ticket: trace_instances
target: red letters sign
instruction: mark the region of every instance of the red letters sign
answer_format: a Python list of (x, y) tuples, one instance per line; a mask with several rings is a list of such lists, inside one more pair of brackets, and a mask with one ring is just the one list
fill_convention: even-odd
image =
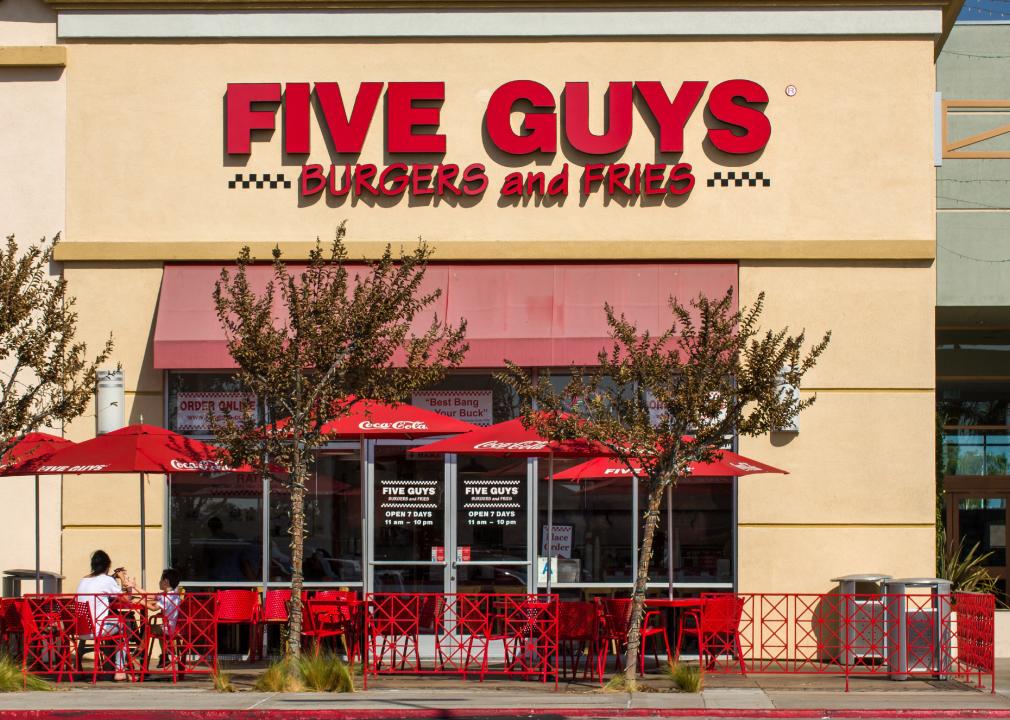
[[(489, 98), (483, 124), (487, 141), (501, 152), (518, 156), (556, 154), (562, 138), (569, 148), (585, 156), (601, 157), (620, 153), (628, 148), (634, 131), (634, 115), (638, 111), (653, 132), (659, 153), (685, 153), (685, 127), (709, 91), (703, 107), (715, 121), (696, 142), (706, 139), (716, 149), (731, 155), (749, 155), (763, 150), (769, 141), (772, 125), (763, 110), (769, 99), (764, 87), (750, 80), (732, 79), (709, 86), (708, 81), (686, 81), (673, 88), (657, 81), (611, 81), (603, 97), (606, 121), (601, 133), (590, 128), (591, 89), (587, 82), (567, 82), (558, 96), (546, 86), (533, 80), (513, 80), (498, 87)], [(444, 82), (362, 82), (355, 88), (334, 82), (298, 83), (229, 83), (226, 94), (226, 152), (235, 155), (248, 155), (259, 131), (276, 131), (278, 108), (283, 112), (283, 152), (296, 157), (311, 153), (311, 126), (316, 117), (333, 153), (355, 155), (361, 153), (384, 95), (383, 146), (388, 154), (443, 156), (447, 150), (447, 136), (440, 131), (442, 105), (447, 101)], [(326, 192), (330, 195), (480, 195), (489, 183), (483, 164), (394, 163), (383, 166), (368, 164), (338, 166), (304, 165), (299, 187), (304, 197)], [(623, 163), (605, 164), (587, 162), (577, 187), (586, 195), (601, 187), (607, 193), (687, 195), (696, 184), (690, 164)], [(568, 164), (550, 178), (541, 172), (509, 174), (502, 187), (502, 196), (538, 193), (548, 197), (568, 194)]]

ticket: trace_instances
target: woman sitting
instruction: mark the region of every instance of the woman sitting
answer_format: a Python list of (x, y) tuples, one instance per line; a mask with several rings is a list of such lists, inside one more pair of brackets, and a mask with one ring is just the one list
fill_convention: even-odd
[[(81, 640), (94, 639), (96, 643), (104, 635), (123, 636), (123, 619), (114, 614), (110, 615), (110, 608), (117, 597), (121, 596), (124, 592), (132, 592), (136, 589), (130, 586), (124, 569), (118, 568), (114, 577), (108, 574), (112, 564), (110, 556), (102, 550), (97, 550), (90, 556), (91, 573), (80, 580), (76, 592), (79, 601), (89, 606), (95, 631), (95, 637), (82, 636)], [(125, 672), (125, 641), (118, 641), (114, 658), (115, 670), (114, 681), (122, 681), (127, 679)], [(100, 661), (96, 650), (95, 655), (96, 664)]]

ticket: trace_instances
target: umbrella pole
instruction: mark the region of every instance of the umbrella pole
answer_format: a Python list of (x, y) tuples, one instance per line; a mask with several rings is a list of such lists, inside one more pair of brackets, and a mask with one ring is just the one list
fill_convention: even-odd
[(367, 550), (369, 541), (370, 530), (368, 524), (369, 513), (368, 509), (372, 499), (368, 491), (368, 473), (366, 452), (367, 448), (366, 436), (362, 433), (359, 437), (359, 457), (361, 512), (362, 524), (361, 551), (362, 569), (362, 601), (366, 600), (370, 591), (369, 582), (369, 574), (371, 557)]
[(552, 562), (554, 550), (553, 543), (553, 484), (554, 480), (553, 461), (553, 453), (551, 452), (548, 457), (548, 497), (547, 520), (547, 565), (546, 569), (547, 579), (546, 588), (547, 594), (551, 594), (553, 577), (552, 566)]
[(673, 600), (674, 594), (673, 582), (674, 584), (673, 531), (672, 487), (673, 486), (667, 484), (666, 493), (667, 515), (667, 557), (668, 589), (668, 598)]
[(40, 555), (40, 487), (39, 476), (37, 473), (35, 476), (35, 593), (39, 594), (41, 590)]
[(140, 473), (140, 544), (141, 566), (141, 587), (146, 589), (146, 561), (145, 504), (145, 472)]

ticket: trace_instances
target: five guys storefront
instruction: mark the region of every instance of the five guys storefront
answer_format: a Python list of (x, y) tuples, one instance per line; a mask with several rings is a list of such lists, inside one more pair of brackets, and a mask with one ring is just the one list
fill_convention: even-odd
[[(666, 589), (668, 566), (677, 590), (824, 591), (833, 576), (866, 570), (904, 576), (931, 575), (933, 563), (933, 60), (947, 8), (934, 4), (789, 5), (648, 3), (628, 10), (605, 4), (508, 4), (344, 3), (165, 3), (58, 0), (60, 41), (68, 46), (67, 240), (58, 250), (88, 341), (113, 333), (127, 383), (127, 420), (154, 422), (196, 437), (207, 437), (206, 407), (225, 412), (242, 404), (210, 296), (216, 277), (246, 243), (263, 259), (277, 243), (295, 261), (346, 217), (351, 257), (374, 257), (384, 247), (424, 239), (436, 249), (425, 283), (443, 289), (437, 312), (451, 321), (467, 318), (470, 350), (463, 367), (411, 401), (482, 426), (516, 417), (517, 400), (492, 377), (507, 358), (563, 383), (570, 364), (591, 364), (606, 341), (605, 301), (653, 331), (669, 323), (668, 299), (733, 291), (746, 304), (765, 291), (767, 326), (834, 332), (833, 345), (800, 393), (819, 397), (794, 432), (732, 440), (739, 452), (790, 471), (790, 475), (696, 479), (676, 487), (671, 525), (664, 517), (652, 585)], [(519, 590), (544, 584), (536, 561), (546, 523), (546, 466), (534, 458), (408, 455), (409, 441), (380, 441), (330, 445), (320, 452), (310, 487), (306, 569), (308, 584), (389, 590)], [(284, 488), (228, 475), (153, 478), (151, 542), (193, 587), (260, 586), (289, 580)], [(633, 481), (610, 479), (555, 484), (554, 525), (561, 551), (556, 587), (566, 597), (625, 592), (632, 582), (642, 493)], [(98, 545), (135, 566), (135, 523), (122, 481), (68, 476), (64, 481), (63, 568), (72, 577)], [(482, 520), (465, 490), (476, 486), (495, 490), (494, 520)], [(423, 499), (425, 516), (405, 522), (397, 511), (402, 489)], [(69, 431), (74, 440), (91, 435), (90, 421), (82, 418)]]

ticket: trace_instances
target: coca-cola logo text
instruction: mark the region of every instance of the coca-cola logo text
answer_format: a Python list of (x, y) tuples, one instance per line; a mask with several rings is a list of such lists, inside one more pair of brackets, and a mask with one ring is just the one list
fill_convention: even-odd
[(475, 445), (474, 449), (480, 450), (482, 449), (499, 450), (541, 450), (546, 448), (549, 442), (541, 440), (530, 440), (515, 442), (507, 442), (492, 440), (484, 442)]
[(171, 469), (183, 472), (228, 472), (232, 470), (231, 467), (219, 461), (211, 460), (186, 461), (174, 459), (170, 463)]
[(395, 421), (391, 423), (387, 422), (373, 422), (365, 420), (359, 423), (358, 427), (362, 430), (402, 430), (406, 431), (413, 430), (428, 430), (428, 426), (424, 421), (408, 420)]

